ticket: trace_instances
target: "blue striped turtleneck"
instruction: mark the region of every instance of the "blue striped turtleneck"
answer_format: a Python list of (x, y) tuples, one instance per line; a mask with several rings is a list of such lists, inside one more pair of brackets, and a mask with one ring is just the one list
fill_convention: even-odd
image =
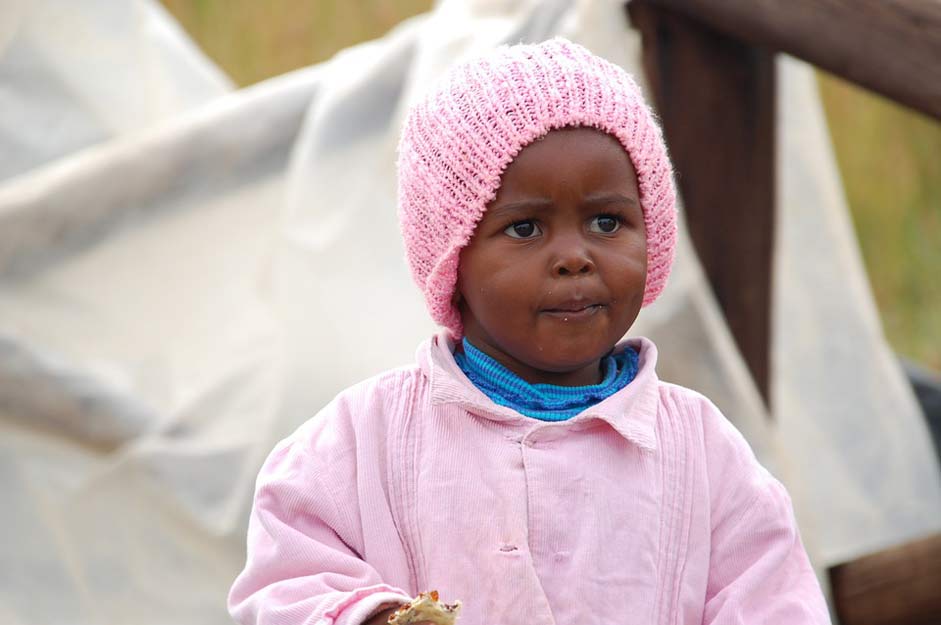
[(524, 415), (545, 421), (562, 421), (570, 418), (610, 396), (628, 385), (636, 375), (638, 366), (638, 353), (629, 347), (618, 353), (601, 359), (602, 380), (599, 384), (584, 386), (561, 386), (549, 384), (530, 384), (486, 354), (476, 348), (465, 338), (462, 342), (463, 351), (454, 353), (455, 361), (470, 381), (496, 404), (511, 408)]

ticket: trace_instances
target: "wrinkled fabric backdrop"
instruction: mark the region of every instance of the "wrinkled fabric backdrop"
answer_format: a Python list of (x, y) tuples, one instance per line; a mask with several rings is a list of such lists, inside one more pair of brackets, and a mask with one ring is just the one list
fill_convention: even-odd
[[(443, 0), (431, 13), (406, 21), (382, 39), (346, 50), (329, 61), (237, 91), (154, 1), (16, 0), (0, 6), (0, 492), (4, 493), (0, 542), (0, 623), (18, 624), (228, 624), (224, 597), (244, 558), (244, 539), (255, 474), (269, 449), (344, 387), (385, 368), (409, 362), (419, 341), (434, 330), (406, 268), (395, 215), (394, 152), (404, 107), (455, 59), (497, 44), (567, 36), (626, 68), (642, 82), (638, 34), (629, 27), (620, 1)], [(761, 459), (791, 490), (805, 542), (818, 570), (941, 528), (941, 483), (936, 459), (918, 406), (883, 336), (850, 222), (811, 68), (783, 56), (779, 61), (779, 213), (774, 302), (773, 394), (770, 415), (764, 407), (717, 307), (684, 231), (669, 287), (630, 332), (654, 338), (661, 350), (661, 377), (703, 391), (743, 431)]]

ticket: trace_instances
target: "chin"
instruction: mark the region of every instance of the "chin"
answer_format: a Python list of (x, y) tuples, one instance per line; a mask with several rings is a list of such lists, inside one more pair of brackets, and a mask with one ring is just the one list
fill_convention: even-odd
[(538, 362), (533, 362), (530, 366), (553, 373), (566, 373), (578, 370), (590, 365), (607, 355), (614, 347), (613, 343), (609, 346), (601, 346), (589, 348), (582, 346), (578, 348), (562, 349), (555, 348), (538, 354)]

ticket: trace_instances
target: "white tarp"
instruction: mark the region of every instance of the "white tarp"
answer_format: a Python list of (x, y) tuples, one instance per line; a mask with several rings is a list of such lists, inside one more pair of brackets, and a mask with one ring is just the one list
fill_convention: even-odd
[(145, 128), (231, 91), (231, 83), (191, 42), (158, 2), (135, 0), (3, 0), (0, 9), (0, 181), (28, 171), (44, 163), (115, 136)]
[[(31, 152), (10, 170), (29, 171), (0, 185), (0, 488), (5, 495), (0, 538), (0, 622), (10, 624), (227, 623), (224, 597), (244, 558), (243, 544), (254, 475), (270, 448), (343, 387), (381, 369), (410, 361), (418, 342), (434, 331), (405, 267), (395, 219), (394, 150), (405, 105), (455, 58), (495, 44), (566, 35), (640, 75), (638, 34), (629, 28), (620, 1), (442, 1), (431, 14), (408, 21), (381, 40), (350, 49), (326, 63), (211, 100), (158, 124), (159, 115), (98, 136), (113, 139), (37, 168)], [(727, 413), (793, 493), (804, 537), (819, 568), (941, 528), (941, 486), (933, 449), (913, 397), (884, 341), (848, 221), (811, 71), (794, 61), (781, 60), (780, 216), (776, 278), (773, 420), (766, 414), (683, 233), (676, 270), (662, 299), (643, 312), (634, 332), (650, 335), (662, 349), (661, 377), (704, 391)], [(101, 20), (121, 13), (118, 4), (84, 0), (67, 3)], [(0, 154), (33, 135), (33, 126), (2, 127)], [(141, 56), (128, 55), (113, 67), (116, 82), (137, 73)], [(180, 55), (163, 78), (206, 63), (196, 52)], [(203, 71), (205, 93), (219, 88), (216, 70)], [(2, 98), (26, 98), (22, 90), (0, 83)], [(7, 55), (0, 57), (0, 77), (8, 76)], [(107, 70), (94, 78), (106, 86)], [(28, 61), (42, 68), (41, 54)]]

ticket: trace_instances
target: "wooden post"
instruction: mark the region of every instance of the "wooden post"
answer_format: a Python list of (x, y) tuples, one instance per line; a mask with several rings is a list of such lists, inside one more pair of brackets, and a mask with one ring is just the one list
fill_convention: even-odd
[(684, 15), (643, 0), (634, 0), (627, 5), (632, 24), (642, 33), (644, 66), (676, 171), (691, 237), (735, 340), (763, 397), (768, 401), (771, 279), (774, 214), (774, 170), (775, 72), (772, 52), (729, 37)]
[(829, 569), (834, 605), (841, 625), (938, 625), (941, 621), (941, 533), (867, 556)]
[[(629, 17), (643, 35), (644, 64), (677, 173), (692, 239), (737, 343), (767, 401), (770, 288), (774, 209), (774, 69), (771, 48), (788, 52), (941, 119), (941, 0), (632, 0), (628, 5)], [(941, 533), (834, 567), (830, 571), (834, 605), (842, 625), (938, 625), (941, 621)]]
[(644, 0), (651, 4), (683, 14), (736, 39), (790, 54), (846, 79), (941, 120), (941, 0)]

